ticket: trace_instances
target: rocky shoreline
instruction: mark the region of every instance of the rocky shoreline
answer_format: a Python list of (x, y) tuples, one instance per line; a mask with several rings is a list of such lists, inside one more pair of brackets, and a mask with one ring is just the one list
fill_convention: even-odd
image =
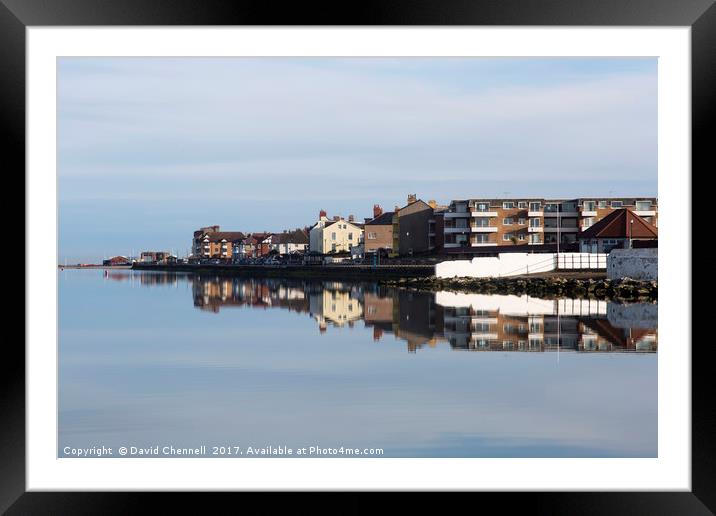
[(449, 291), (467, 293), (510, 295), (526, 295), (542, 298), (564, 298), (611, 300), (619, 302), (658, 302), (658, 286), (656, 281), (642, 281), (625, 278), (619, 280), (566, 278), (556, 277), (550, 278), (536, 277), (470, 278), (439, 278), (431, 275), (430, 277), (389, 279), (379, 281), (382, 285), (428, 291)]

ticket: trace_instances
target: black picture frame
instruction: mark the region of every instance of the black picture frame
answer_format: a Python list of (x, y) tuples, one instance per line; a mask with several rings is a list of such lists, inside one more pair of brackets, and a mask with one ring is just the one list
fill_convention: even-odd
[[(716, 6), (712, 0), (595, 0), (580, 2), (573, 0), (470, 0), (448, 1), (404, 0), (363, 0), (359, 2), (284, 3), (279, 7), (270, 2), (203, 0), (0, 0), (0, 133), (5, 144), (6, 175), (25, 170), (25, 28), (30, 26), (143, 25), (442, 25), (691, 26), (692, 45), (692, 169), (709, 170), (716, 106)], [(510, 510), (521, 505), (532, 514), (710, 514), (716, 511), (716, 459), (713, 440), (716, 435), (714, 404), (710, 400), (712, 371), (707, 356), (711, 342), (700, 342), (705, 346), (692, 346), (692, 488), (691, 492), (473, 493), (484, 501), (508, 502)], [(96, 493), (25, 492), (25, 351), (15, 339), (4, 340), (5, 359), (1, 361), (0, 436), (0, 510), (9, 514), (123, 514), (137, 511), (158, 496), (167, 512), (174, 506), (189, 509), (187, 493)], [(347, 498), (340, 513), (374, 508), (376, 494)], [(220, 497), (241, 496), (243, 505), (257, 498), (252, 493), (237, 493)], [(424, 507), (422, 495), (411, 498)], [(273, 513), (277, 506), (264, 507), (263, 512)], [(691, 345), (688, 339), (673, 345)]]

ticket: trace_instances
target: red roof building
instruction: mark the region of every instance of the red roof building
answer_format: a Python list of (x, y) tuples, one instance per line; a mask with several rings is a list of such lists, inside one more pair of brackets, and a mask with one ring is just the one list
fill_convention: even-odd
[(628, 208), (623, 208), (612, 212), (584, 231), (578, 236), (581, 252), (590, 252), (607, 253), (615, 248), (622, 248), (655, 246), (658, 239), (658, 229)]

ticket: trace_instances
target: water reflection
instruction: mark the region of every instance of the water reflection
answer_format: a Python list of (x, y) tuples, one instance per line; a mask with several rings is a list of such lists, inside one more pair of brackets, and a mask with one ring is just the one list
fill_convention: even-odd
[(59, 456), (71, 456), (64, 447), (121, 446), (195, 446), (199, 445), (381, 447), (387, 457), (656, 457), (658, 452), (657, 355), (657, 305), (623, 305), (605, 302), (421, 292), (356, 283), (219, 277), (130, 271), (65, 270), (59, 274), (58, 427)]
[(523, 296), (503, 296), (444, 292), (432, 293), (382, 287), (374, 284), (364, 284), (276, 279), (254, 279), (193, 275), (163, 274), (135, 274), (124, 271), (108, 271), (107, 279), (118, 281), (135, 281), (140, 285), (176, 285), (183, 281), (190, 282), (194, 307), (214, 313), (235, 307), (262, 309), (274, 308), (303, 313), (315, 319), (320, 333), (325, 333), (329, 327), (351, 328), (359, 321), (373, 329), (373, 340), (380, 341), (387, 333), (406, 343), (408, 352), (444, 344), (455, 350), (517, 352), (656, 352), (658, 345), (657, 305), (641, 303), (625, 305), (607, 301), (570, 299), (548, 300)]

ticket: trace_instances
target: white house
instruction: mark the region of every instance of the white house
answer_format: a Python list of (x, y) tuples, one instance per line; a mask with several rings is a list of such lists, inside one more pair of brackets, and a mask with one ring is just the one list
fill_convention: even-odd
[(309, 243), (309, 234), (304, 230), (299, 229), (292, 231), (286, 231), (272, 235), (270, 246), (271, 250), (275, 250), (281, 254), (303, 253), (307, 251)]
[(343, 219), (342, 217), (337, 216), (330, 220), (327, 217), (325, 212), (321, 211), (318, 222), (310, 229), (310, 240), (309, 247), (311, 251), (325, 254), (337, 252), (350, 252), (352, 246), (358, 245), (362, 241), (363, 229), (359, 225), (352, 221)]

